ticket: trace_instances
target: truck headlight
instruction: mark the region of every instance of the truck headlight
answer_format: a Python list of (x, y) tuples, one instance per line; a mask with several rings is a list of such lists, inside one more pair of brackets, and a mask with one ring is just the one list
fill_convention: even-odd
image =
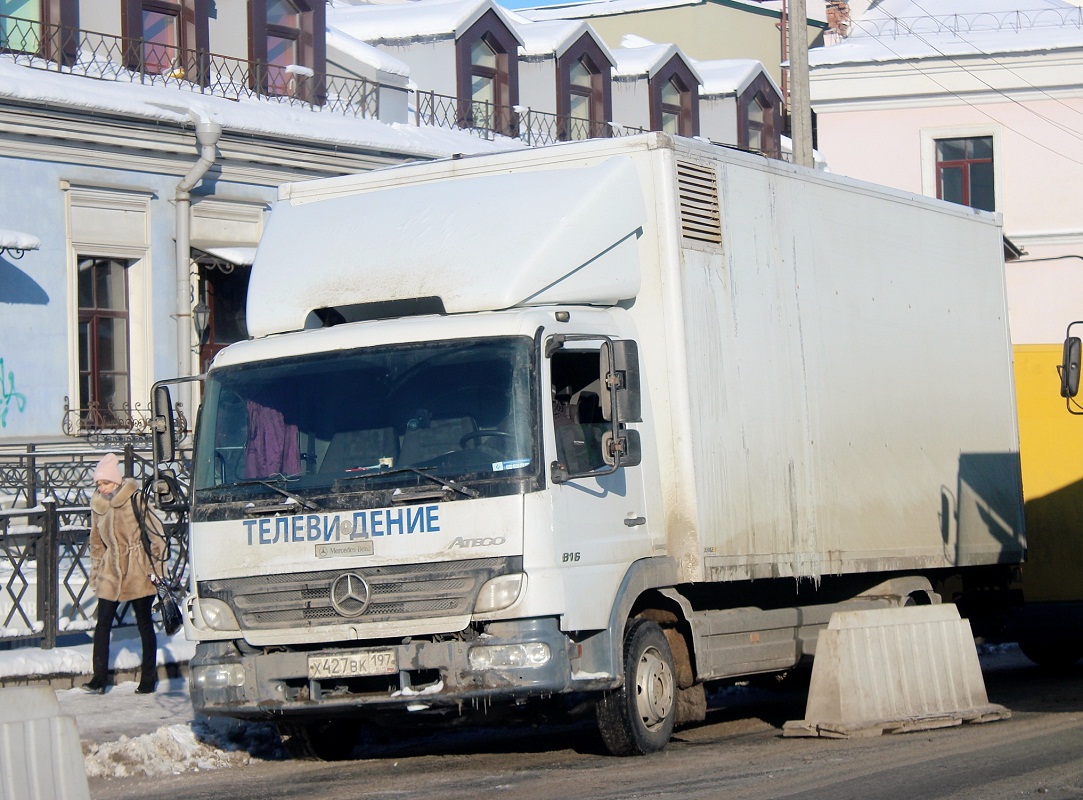
[(208, 598), (197, 598), (194, 603), (195, 621), (198, 627), (219, 631), (234, 631), (239, 630), (239, 624), (231, 608), (224, 601)]
[(525, 583), (525, 575), (521, 573), (517, 573), (496, 577), (486, 582), (482, 587), (475, 605), (474, 613), (482, 613), (503, 610), (514, 604), (518, 599)]
[(478, 671), (482, 670), (508, 668), (535, 668), (543, 666), (550, 660), (551, 652), (549, 645), (543, 642), (528, 642), (526, 643), (487, 645), (475, 646), (470, 649), (468, 657), (470, 668)]
[(194, 668), (192, 674), (192, 682), (201, 689), (218, 689), (245, 686), (245, 671), (242, 664), (235, 663), (198, 667)]

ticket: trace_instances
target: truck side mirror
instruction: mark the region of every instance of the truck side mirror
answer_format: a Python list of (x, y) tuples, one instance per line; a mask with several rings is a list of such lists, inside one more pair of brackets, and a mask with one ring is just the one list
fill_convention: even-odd
[(1080, 373), (1081, 341), (1080, 337), (1068, 337), (1065, 341), (1063, 347), (1062, 362), (1059, 369), (1061, 381), (1061, 396), (1067, 398), (1075, 397), (1079, 391)]
[(632, 340), (606, 340), (602, 345), (600, 352), (600, 362), (601, 408), (604, 421), (612, 421), (615, 407), (617, 422), (639, 422), (642, 418), (638, 344)]
[(167, 386), (157, 384), (152, 391), (152, 451), (155, 465), (172, 461), (175, 457), (176, 445), (173, 409), (170, 392)]
[(604, 433), (602, 439), (602, 455), (606, 464), (611, 467), (631, 467), (638, 466), (641, 462), (642, 454), (640, 434), (638, 430), (622, 428), (616, 437), (610, 430)]

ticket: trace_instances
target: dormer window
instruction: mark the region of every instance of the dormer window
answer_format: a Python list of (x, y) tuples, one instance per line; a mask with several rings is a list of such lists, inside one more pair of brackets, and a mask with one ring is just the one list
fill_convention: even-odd
[(781, 101), (773, 84), (765, 76), (760, 75), (738, 96), (737, 121), (737, 144), (741, 148), (761, 153), (773, 158), (780, 158), (781, 108)]
[(250, 0), (250, 44), (251, 58), (257, 67), (254, 81), (260, 91), (272, 95), (296, 97), (311, 102), (320, 102), (317, 76), (325, 72), (325, 5), (323, 0)]
[(205, 58), (209, 40), (207, 0), (125, 0), (123, 20), (124, 34), (127, 44), (127, 68), (145, 74), (162, 75), (201, 83), (202, 63)]
[(650, 80), (651, 108), (651, 129), (683, 136), (694, 136), (698, 134), (697, 82), (691, 71), (679, 58), (675, 57)]
[(558, 139), (563, 140), (576, 140), (606, 136), (608, 131), (607, 122), (612, 113), (611, 88), (611, 64), (592, 37), (584, 36), (557, 60), (557, 85)]
[(514, 135), (514, 116), (511, 108), (518, 102), (518, 69), (517, 54), (518, 42), (495, 12), (489, 10), (457, 40), (458, 84), (458, 95), (460, 99), (460, 126), (491, 131), (507, 135)]

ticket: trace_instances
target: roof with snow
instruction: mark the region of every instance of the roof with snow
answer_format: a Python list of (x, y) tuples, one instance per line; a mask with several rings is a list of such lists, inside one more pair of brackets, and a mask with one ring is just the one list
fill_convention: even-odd
[(219, 122), (225, 131), (282, 137), (427, 157), (439, 157), (457, 153), (495, 152), (515, 145), (506, 140), (501, 144), (490, 142), (462, 131), (404, 124), (390, 124), (371, 119), (362, 119), (315, 107), (244, 97), (236, 99), (196, 93), (173, 85), (137, 84), (96, 79), (19, 66), (8, 57), (0, 56), (0, 98), (91, 112), (119, 114), (142, 120), (186, 124), (194, 117)]
[(346, 55), (381, 72), (400, 76), (408, 79), (410, 75), (410, 68), (406, 63), (384, 52), (373, 46), (354, 37), (335, 27), (329, 25), (326, 30), (326, 43), (328, 51), (336, 51)]
[(529, 22), (517, 24), (517, 30), (523, 43), (520, 53), (524, 57), (553, 55), (559, 58), (571, 46), (581, 39), (582, 35), (589, 35), (601, 50), (610, 57), (610, 63), (614, 61), (609, 49), (589, 24), (580, 20), (555, 20), (551, 21)]
[(638, 36), (628, 34), (621, 39), (621, 47), (610, 50), (615, 59), (613, 77), (633, 77), (645, 75), (650, 79), (675, 56), (681, 58), (696, 78), (699, 83), (703, 83), (694, 64), (680, 49), (677, 45), (670, 43), (658, 44)]
[(851, 35), (839, 44), (809, 50), (810, 67), (869, 62), (883, 62), (942, 57), (948, 58), (1083, 48), (1083, 8), (1058, 0), (940, 0), (934, 5), (916, 0), (884, 0), (873, 5), (860, 19), (851, 21)]
[(515, 14), (501, 7), (492, 0), (409, 0), (400, 3), (327, 6), (327, 25), (359, 40), (367, 42), (381, 42), (404, 41), (430, 38), (457, 37), (490, 11), (494, 12), (518, 38), (517, 22), (526, 22)]
[(702, 80), (700, 96), (740, 95), (759, 76), (764, 75), (781, 98), (781, 90), (766, 70), (762, 62), (754, 59), (723, 59), (725, 60), (693, 61), (693, 65)]

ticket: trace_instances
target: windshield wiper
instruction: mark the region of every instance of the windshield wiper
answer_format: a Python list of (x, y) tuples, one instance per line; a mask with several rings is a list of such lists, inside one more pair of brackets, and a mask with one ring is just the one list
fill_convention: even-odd
[(424, 470), (433, 468), (401, 467), (389, 469), (368, 471), (363, 473), (339, 479), (339, 482), (361, 480), (373, 477), (379, 477), (396, 474), (412, 473), (428, 479), (440, 485), (449, 490), (460, 493), (469, 498), (475, 498), (481, 495), (478, 491), (455, 483), (431, 474)]
[[(269, 480), (263, 479), (251, 479), (230, 484), (227, 486), (217, 487), (222, 489), (237, 486), (241, 486), (262, 485), (285, 497), (290, 500), (295, 504), (312, 511), (321, 511), (321, 507), (310, 501), (302, 498), (276, 485)], [(285, 476), (271, 476), (275, 480), (283, 482), (290, 480)]]

